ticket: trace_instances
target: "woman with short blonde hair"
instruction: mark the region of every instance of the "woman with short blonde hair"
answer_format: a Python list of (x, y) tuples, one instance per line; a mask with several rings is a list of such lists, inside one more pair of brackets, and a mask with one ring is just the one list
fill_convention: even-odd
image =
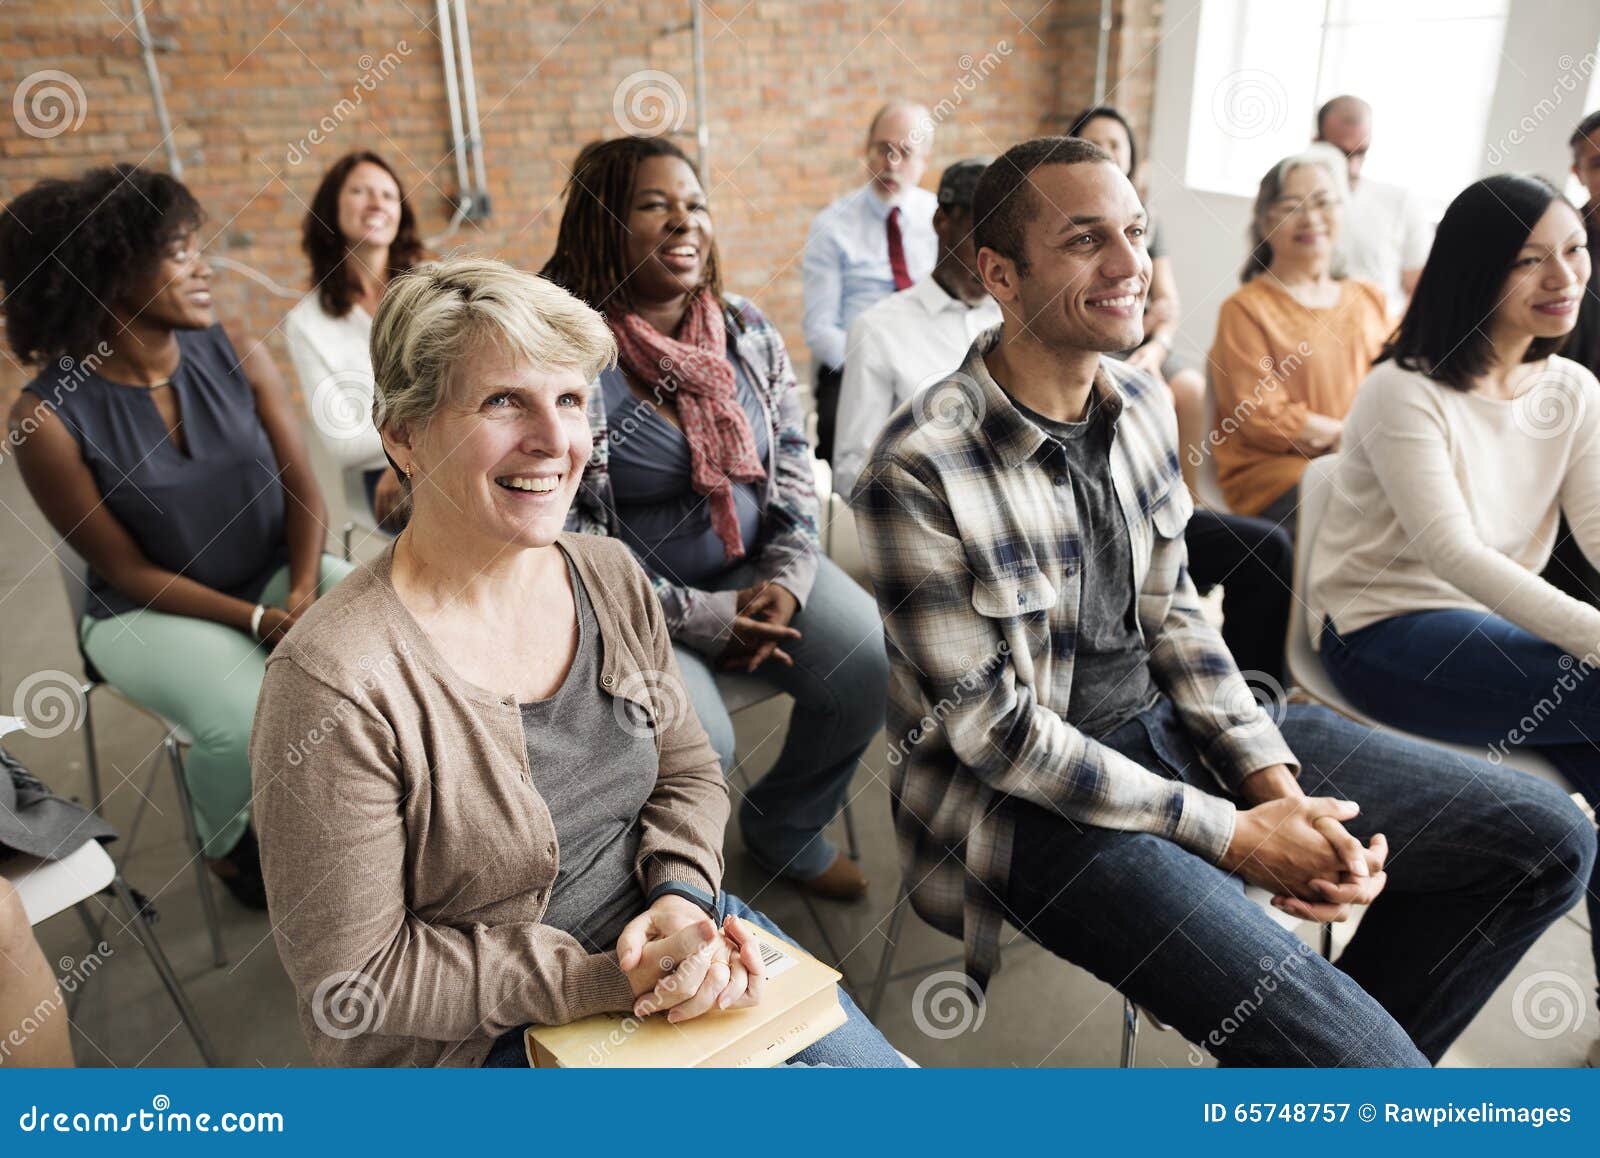
[[(421, 266), (392, 283), (373, 323), (374, 418), (412, 509), (405, 530), (379, 558), (356, 572), (293, 631), (269, 664), (251, 746), (264, 867), (280, 952), (298, 993), (301, 1027), (319, 1063), (524, 1066), (523, 1030), (609, 1011), (658, 1012), (675, 1021), (760, 999), (764, 970), (751, 925), (772, 926), (721, 888), (728, 799), (718, 760), (685, 697), (661, 610), (646, 578), (623, 544), (562, 530), (592, 448), (586, 411), (591, 382), (616, 356), (604, 319), (555, 285), (492, 260), (462, 259)], [(847, 1023), (796, 1057), (820, 1065), (899, 1065), (899, 1058), (852, 1005)]]

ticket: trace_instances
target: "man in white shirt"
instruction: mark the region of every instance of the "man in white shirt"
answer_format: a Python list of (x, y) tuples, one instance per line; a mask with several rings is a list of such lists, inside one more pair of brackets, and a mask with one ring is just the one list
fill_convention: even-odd
[(849, 328), (832, 461), (836, 493), (849, 496), (870, 449), (891, 414), (928, 383), (944, 379), (962, 363), (975, 337), (1001, 323), (1001, 313), (977, 274), (971, 207), (973, 194), (988, 159), (969, 159), (952, 164), (942, 175), (931, 225), (937, 238), (937, 260), (929, 275), (865, 310)]
[(803, 256), (804, 304), (803, 329), (815, 369), (819, 457), (831, 460), (834, 426), (849, 326), (872, 304), (929, 276), (938, 248), (931, 221), (937, 202), (933, 194), (919, 187), (931, 150), (934, 122), (925, 107), (896, 100), (880, 108), (870, 123), (863, 156), (868, 182), (830, 204), (812, 222)]
[(1402, 314), (1425, 264), (1434, 230), (1421, 201), (1406, 189), (1361, 176), (1371, 137), (1372, 113), (1370, 105), (1356, 96), (1342, 95), (1329, 100), (1318, 110), (1316, 139), (1338, 148), (1347, 157), (1350, 194), (1344, 208), (1343, 227), (1337, 249), (1347, 275), (1375, 283), (1386, 295), (1393, 318)]

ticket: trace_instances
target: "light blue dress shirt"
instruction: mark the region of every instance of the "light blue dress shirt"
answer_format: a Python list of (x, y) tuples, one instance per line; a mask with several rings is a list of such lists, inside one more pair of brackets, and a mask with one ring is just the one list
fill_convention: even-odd
[[(870, 185), (864, 185), (830, 204), (812, 222), (804, 254), (804, 334), (815, 363), (837, 368), (844, 365), (848, 328), (863, 311), (896, 291), (887, 247), (887, 218), (892, 207), (874, 193)], [(938, 198), (920, 187), (907, 190), (900, 200), (900, 225), (908, 272), (914, 284), (929, 276), (937, 257), (937, 238), (931, 225)]]

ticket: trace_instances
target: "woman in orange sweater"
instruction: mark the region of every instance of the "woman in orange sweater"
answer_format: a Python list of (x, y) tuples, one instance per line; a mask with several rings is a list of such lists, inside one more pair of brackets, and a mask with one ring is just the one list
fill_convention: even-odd
[(1234, 513), (1262, 516), (1292, 527), (1301, 473), (1309, 459), (1338, 450), (1345, 415), (1389, 330), (1383, 294), (1375, 285), (1338, 276), (1331, 261), (1347, 195), (1343, 157), (1333, 150), (1315, 147), (1277, 163), (1261, 181), (1250, 230), (1253, 248), (1242, 275), (1243, 286), (1222, 304), (1209, 363), (1217, 406), (1217, 425), (1212, 435), (1223, 495)]

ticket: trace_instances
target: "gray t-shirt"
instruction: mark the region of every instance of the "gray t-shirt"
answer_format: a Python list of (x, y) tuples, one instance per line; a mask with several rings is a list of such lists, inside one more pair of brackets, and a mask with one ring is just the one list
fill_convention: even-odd
[(1044, 417), (1012, 399), (1020, 412), (1050, 437), (1044, 469), (1070, 480), (1070, 488), (1057, 486), (1062, 501), (1074, 501), (1079, 525), (1082, 571), (1071, 690), (1066, 720), (1085, 734), (1096, 738), (1106, 735), (1155, 703), (1157, 690), (1149, 673), (1148, 655), (1137, 624), (1131, 547), (1123, 514), (1114, 490), (1110, 459), (1112, 427), (1105, 409), (1092, 391), (1084, 420), (1068, 424)]
[(543, 922), (566, 931), (597, 953), (613, 948), (624, 924), (644, 909), (644, 897), (633, 871), (642, 832), (640, 813), (656, 783), (659, 761), (648, 722), (635, 715), (631, 702), (614, 698), (600, 688), (601, 635), (583, 580), (567, 560), (578, 613), (579, 636), (575, 659), (561, 687), (547, 699), (519, 705), (531, 777), (550, 811), (557, 835), (559, 866)]

